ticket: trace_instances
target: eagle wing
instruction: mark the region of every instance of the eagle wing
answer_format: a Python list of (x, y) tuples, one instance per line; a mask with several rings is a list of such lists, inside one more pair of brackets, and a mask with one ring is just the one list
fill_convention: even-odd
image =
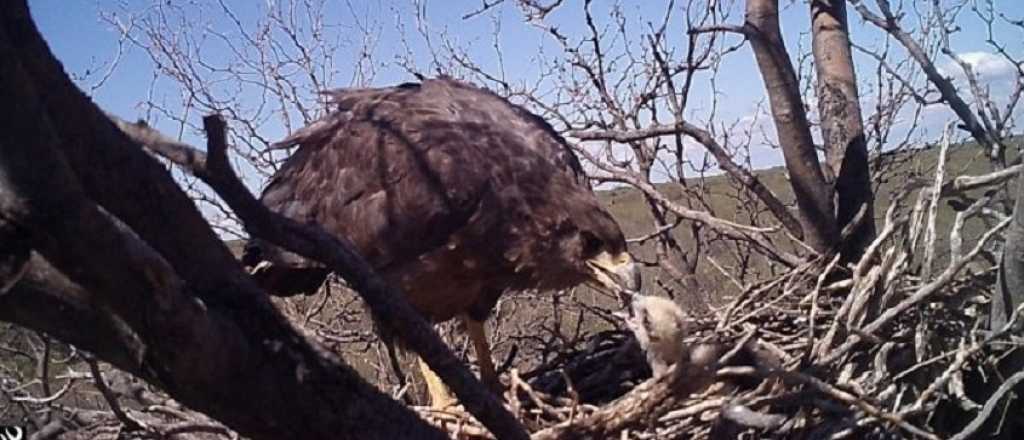
[[(564, 140), (544, 120), (490, 92), (449, 79), (433, 79), (421, 83), (374, 89), (346, 89), (326, 92), (338, 109), (277, 144), (282, 147), (299, 146), (263, 190), (262, 201), (271, 209), (297, 221), (320, 224), (327, 232), (349, 238), (376, 269), (383, 270), (410, 263), (435, 249), (449, 245), (458, 232), (467, 228), (486, 229), (501, 221), (496, 201), (516, 198), (493, 196), (498, 191), (530, 191), (530, 168), (539, 168), (537, 161), (544, 161), (583, 184), (587, 181), (578, 160)], [(254, 239), (246, 250), (245, 263), (265, 268), (262, 281), (267, 288), (279, 293), (295, 293), (315, 289), (327, 273), (321, 265)]]

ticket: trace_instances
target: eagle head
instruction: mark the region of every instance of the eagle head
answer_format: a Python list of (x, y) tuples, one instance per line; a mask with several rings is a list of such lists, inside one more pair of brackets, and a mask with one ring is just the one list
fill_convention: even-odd
[[(583, 209), (573, 209), (574, 215), (571, 221), (573, 225), (570, 233), (561, 240), (560, 250), (562, 259), (570, 261), (582, 282), (600, 291), (617, 295), (626, 303), (633, 294), (639, 292), (641, 285), (641, 278), (639, 270), (627, 249), (625, 238), (619, 226), (609, 213), (603, 209), (594, 197), (586, 197), (591, 200), (579, 201), (589, 205)], [(562, 201), (569, 203), (573, 201)]]

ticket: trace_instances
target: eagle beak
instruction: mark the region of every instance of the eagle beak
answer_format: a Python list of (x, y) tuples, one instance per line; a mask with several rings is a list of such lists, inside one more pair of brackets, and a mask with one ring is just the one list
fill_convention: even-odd
[(641, 279), (640, 272), (630, 255), (625, 252), (615, 255), (608, 252), (601, 252), (586, 262), (587, 266), (591, 269), (591, 279), (587, 284), (600, 290), (618, 295), (623, 304), (628, 304), (633, 295), (639, 293), (641, 286)]

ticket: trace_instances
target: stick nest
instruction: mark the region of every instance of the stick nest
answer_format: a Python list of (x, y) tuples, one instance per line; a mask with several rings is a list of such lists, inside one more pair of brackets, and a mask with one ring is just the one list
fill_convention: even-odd
[[(996, 386), (1022, 380), (1011, 367), (1018, 357), (1010, 334), (1019, 310), (1008, 323), (991, 332), (984, 321), (996, 271), (995, 267), (965, 269), (1006, 222), (982, 234), (972, 250), (953, 249), (943, 270), (922, 276), (914, 255), (914, 214), (902, 218), (890, 211), (884, 230), (861, 261), (843, 266), (835, 256), (817, 258), (768, 281), (747, 288), (722, 309), (695, 320), (684, 342), (687, 352), (666, 375), (654, 379), (632, 334), (622, 329), (594, 335), (585, 346), (524, 374), (512, 369), (506, 380), (505, 402), (537, 439), (572, 438), (947, 438), (966, 438), (981, 430), (1011, 432), (1015, 422), (1006, 416), (1006, 391)], [(441, 410), (417, 406), (418, 413), (458, 438), (491, 438), (487, 430), (458, 407)]]

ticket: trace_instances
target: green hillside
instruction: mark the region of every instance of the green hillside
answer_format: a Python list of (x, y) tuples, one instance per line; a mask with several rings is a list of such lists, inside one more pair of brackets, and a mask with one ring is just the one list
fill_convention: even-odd
[[(929, 185), (933, 182), (939, 148), (927, 148), (918, 150), (875, 156), (873, 164), (876, 200), (874, 215), (880, 226), (893, 194), (906, 184)], [(598, 195), (622, 227), (627, 237), (641, 237), (654, 229), (653, 218), (641, 192), (629, 186), (599, 191)], [(691, 188), (705, 194), (712, 213), (718, 217), (744, 224), (751, 224), (750, 210), (738, 203), (741, 190), (724, 174), (686, 182)], [(946, 180), (959, 175), (979, 175), (991, 172), (991, 165), (982, 150), (972, 143), (950, 148), (946, 171)], [(700, 261), (697, 279), (704, 290), (703, 295), (712, 298), (722, 298), (736, 293), (736, 287), (727, 281), (722, 274), (706, 261)], [(784, 167), (775, 167), (756, 171), (757, 177), (785, 203), (792, 204), (793, 198)], [(734, 246), (724, 241), (710, 245), (704, 252), (726, 267), (738, 264), (733, 255)], [(947, 236), (956, 212), (946, 203), (941, 203), (938, 230), (943, 237)], [(645, 289), (655, 289), (659, 282), (670, 287), (674, 281), (668, 279), (655, 268), (645, 268)], [(682, 185), (675, 183), (659, 183), (658, 190), (673, 200), (681, 200)], [(693, 248), (690, 227), (685, 223), (674, 232), (684, 247)], [(634, 247), (633, 251), (642, 259), (651, 261), (655, 258), (652, 244)], [(978, 234), (982, 227), (993, 223), (976, 220), (970, 224), (969, 233)], [(776, 237), (781, 248), (792, 249), (793, 244), (780, 232)], [(776, 224), (769, 213), (761, 212), (760, 217), (764, 225)], [(227, 243), (236, 254), (240, 254), (243, 244), (240, 240)], [(752, 261), (748, 268), (753, 271), (764, 270), (763, 262)], [(940, 244), (940, 249), (948, 251), (948, 247)]]
[[(931, 185), (934, 180), (939, 148), (929, 148), (874, 157), (873, 177), (876, 200), (873, 213), (880, 228), (893, 195), (907, 184)], [(601, 198), (622, 227), (628, 238), (642, 236), (654, 230), (652, 217), (642, 193), (632, 188), (623, 187), (598, 193)], [(715, 216), (745, 224), (750, 224), (749, 209), (739, 206), (737, 199), (737, 188), (728, 176), (719, 175), (686, 183), (692, 187), (701, 186)], [(991, 165), (981, 148), (972, 143), (950, 148), (945, 171), (945, 180), (962, 175), (981, 175), (992, 171)], [(707, 297), (716, 298), (736, 293), (736, 287), (727, 281), (721, 273), (705, 261), (700, 261), (697, 277)], [(785, 203), (793, 204), (793, 195), (783, 166), (755, 171), (758, 178)], [(940, 235), (939, 256), (948, 255), (948, 247), (944, 244), (955, 216), (953, 208), (945, 201), (940, 205), (937, 230)], [(722, 264), (732, 264), (727, 246), (723, 242), (722, 246), (713, 246), (706, 252)], [(680, 199), (681, 185), (677, 183), (663, 183), (658, 185), (660, 191), (675, 200)], [(968, 222), (968, 236), (977, 236), (984, 226), (991, 226), (994, 222), (977, 220)], [(685, 245), (693, 241), (685, 224), (675, 231), (676, 237)], [(652, 258), (653, 251), (649, 245), (633, 250), (643, 258)], [(660, 275), (657, 270), (647, 268), (644, 280), (653, 280)], [(769, 213), (761, 216), (766, 225), (776, 223)], [(793, 245), (778, 233), (780, 246), (787, 247)], [(977, 196), (984, 191), (975, 191), (971, 196)], [(655, 283), (645, 281), (645, 286), (650, 287)], [(913, 203), (915, 199), (908, 198), (905, 203)], [(1021, 145), (1020, 138), (1014, 144)], [(764, 267), (752, 267), (755, 271)]]

